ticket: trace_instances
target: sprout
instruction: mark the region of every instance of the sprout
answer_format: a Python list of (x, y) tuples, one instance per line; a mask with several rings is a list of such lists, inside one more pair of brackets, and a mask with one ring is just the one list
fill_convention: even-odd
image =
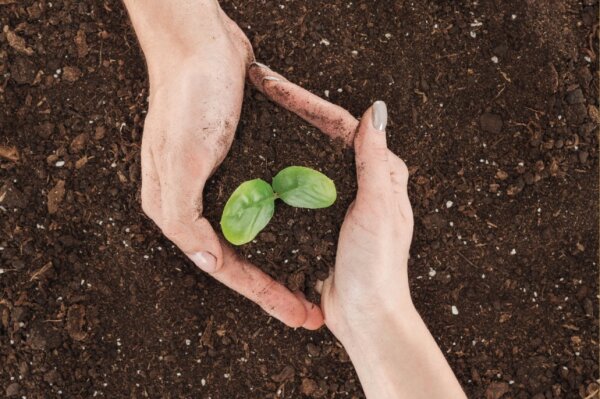
[(263, 230), (273, 216), (275, 207), (275, 200), (279, 198), (288, 205), (301, 208), (317, 209), (329, 207), (335, 202), (337, 195), (334, 182), (322, 173), (309, 168), (298, 166), (291, 166), (282, 170), (274, 177), (271, 185), (261, 179), (256, 179), (244, 182), (235, 190), (225, 205), (220, 222), (223, 233), (226, 239), (234, 245), (240, 245), (250, 242)]

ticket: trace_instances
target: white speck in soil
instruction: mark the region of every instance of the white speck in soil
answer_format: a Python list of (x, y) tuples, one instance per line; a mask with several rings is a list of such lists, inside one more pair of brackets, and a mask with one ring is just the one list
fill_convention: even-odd
[(327, 39), (323, 38), (323, 40), (322, 38), (319, 44), (324, 44), (325, 46), (329, 46), (330, 44), (330, 43)]
[(516, 255), (517, 251), (516, 253), (516, 249), (513, 248), (510, 253), (510, 255)]
[(387, 38), (385, 39), (390, 39), (392, 36), (392, 34), (390, 33), (385, 33), (385, 35), (383, 35)]
[(203, 379), (201, 379), (201, 385), (204, 386), (206, 385), (206, 381), (203, 377)]
[(431, 268), (430, 267), (428, 274), (430, 277), (434, 277), (436, 274), (437, 273), (435, 269)]
[(470, 31), (470, 37), (472, 38), (476, 38), (477, 35), (476, 32), (472, 31)]
[(458, 315), (459, 313), (459, 312), (456, 306), (454, 305), (453, 304), (451, 310), (453, 315)]
[(61, 160), (62, 161), (57, 161), (55, 164), (56, 167), (61, 167), (65, 165), (65, 161)]
[(329, 94), (330, 94), (329, 90), (325, 90), (324, 93), (324, 95), (328, 98), (329, 98)]
[(446, 208), (451, 208), (453, 206), (453, 202), (451, 201), (447, 201), (446, 204)]
[(491, 60), (494, 64), (496, 64), (500, 61), (499, 60), (497, 56), (493, 56), (492, 55)]

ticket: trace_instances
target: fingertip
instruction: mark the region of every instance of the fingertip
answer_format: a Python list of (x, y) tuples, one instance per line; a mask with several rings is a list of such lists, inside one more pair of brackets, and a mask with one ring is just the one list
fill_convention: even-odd
[(264, 93), (265, 88), (268, 82), (279, 82), (287, 80), (279, 74), (273, 71), (267, 66), (261, 63), (255, 61), (250, 64), (248, 71), (248, 78), (253, 85), (260, 91)]
[(361, 152), (368, 148), (374, 147), (377, 148), (387, 148), (386, 129), (388, 117), (386, 104), (382, 101), (375, 101), (364, 113), (358, 126), (357, 132), (354, 139), (354, 144), (357, 155)]
[(305, 315), (305, 319), (301, 326), (302, 327), (308, 330), (316, 330), (320, 328), (324, 323), (324, 318), (320, 307), (306, 299), (304, 294), (300, 290), (293, 293), (300, 301), (303, 305), (306, 311)]

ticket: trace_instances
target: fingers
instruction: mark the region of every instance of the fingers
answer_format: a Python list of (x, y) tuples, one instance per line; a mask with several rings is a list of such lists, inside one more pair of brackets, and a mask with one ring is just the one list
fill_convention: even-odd
[[(160, 210), (152, 213), (151, 217), (167, 237), (177, 245), (198, 267), (208, 272), (214, 272), (222, 263), (222, 252), (218, 237), (209, 222), (201, 216), (202, 212), (202, 191), (211, 171), (205, 165), (198, 151), (184, 149), (164, 156), (160, 161), (162, 168), (158, 174), (158, 179), (160, 183), (160, 193), (152, 193), (156, 198), (160, 198)], [(153, 200), (149, 200), (150, 204), (154, 204)]]
[(254, 58), (254, 55), (252, 47), (247, 37), (235, 22), (229, 18), (227, 14), (219, 7), (220, 15), (224, 23), (226, 28), (230, 34), (234, 41), (234, 45), (241, 49), (243, 54), (245, 54), (245, 61), (246, 67), (251, 63)]
[(154, 219), (159, 217), (161, 208), (160, 199), (160, 188), (159, 179), (151, 153), (146, 144), (142, 144), (141, 157), (142, 176), (141, 193), (141, 203), (142, 209), (147, 216), (154, 220)]
[(256, 88), (277, 104), (296, 114), (332, 138), (341, 138), (348, 146), (352, 145), (354, 134), (359, 122), (347, 111), (341, 107), (333, 104), (288, 81), (282, 76), (272, 71), (264, 65), (254, 62), (249, 69), (249, 79)]
[(319, 307), (306, 300), (301, 293), (295, 294), (250, 263), (238, 257), (232, 248), (223, 241), (223, 255), (224, 261), (222, 267), (212, 274), (214, 278), (257, 304), (269, 314), (289, 326), (295, 328), (303, 326), (308, 329), (318, 329), (323, 323), (323, 317)]
[(364, 113), (354, 141), (358, 185), (357, 200), (357, 204), (361, 204), (373, 200), (384, 201), (390, 197), (390, 176), (391, 170), (388, 160), (390, 152), (387, 147), (385, 128), (387, 123), (387, 109), (385, 103), (381, 101), (377, 101)]
[(391, 174), (392, 187), (400, 209), (401, 214), (407, 219), (412, 219), (413, 216), (412, 209), (408, 195), (407, 188), (409, 174), (408, 169), (404, 161), (390, 151), (389, 155), (389, 159)]

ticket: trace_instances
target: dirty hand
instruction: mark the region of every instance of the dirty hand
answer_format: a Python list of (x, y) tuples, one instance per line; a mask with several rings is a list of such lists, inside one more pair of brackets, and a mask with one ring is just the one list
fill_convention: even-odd
[(142, 206), (144, 211), (162, 230), (198, 267), (226, 285), (260, 305), (266, 311), (291, 327), (319, 328), (323, 322), (320, 309), (306, 300), (301, 293), (293, 293), (254, 266), (236, 256), (233, 250), (221, 241), (209, 223), (202, 215), (202, 193), (207, 180), (223, 160), (230, 148), (239, 119), (247, 67), (253, 59), (252, 49), (245, 35), (223, 12), (216, 1), (208, 0), (141, 1), (125, 0), (135, 29), (147, 60), (150, 83), (149, 109), (144, 128), (142, 147)]

